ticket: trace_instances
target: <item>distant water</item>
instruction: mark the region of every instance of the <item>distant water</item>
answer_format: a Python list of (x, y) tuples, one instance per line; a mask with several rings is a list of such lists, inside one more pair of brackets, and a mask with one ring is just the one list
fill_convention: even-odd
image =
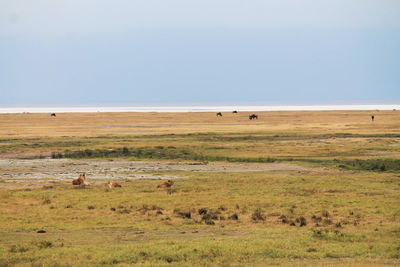
[(202, 112), (231, 111), (235, 110), (239, 111), (312, 111), (335, 110), (387, 110), (400, 109), (400, 104), (371, 104), (367, 105), (278, 105), (224, 105), (214, 106), (210, 105), (194, 106), (132, 106), (100, 106), (70, 107), (66, 106), (52, 107), (0, 107), (0, 113), (50, 113), (79, 112)]

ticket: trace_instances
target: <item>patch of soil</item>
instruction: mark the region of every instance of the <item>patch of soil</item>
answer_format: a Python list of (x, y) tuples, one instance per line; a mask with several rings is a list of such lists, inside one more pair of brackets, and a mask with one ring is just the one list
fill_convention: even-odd
[(70, 181), (77, 178), (80, 173), (86, 173), (89, 182), (104, 182), (104, 180), (133, 179), (180, 179), (180, 177), (169, 175), (153, 175), (151, 172), (170, 170), (175, 170), (191, 172), (239, 172), (262, 171), (303, 171), (310, 170), (293, 164), (281, 163), (204, 163), (200, 164), (187, 162), (151, 162), (147, 161), (103, 160), (85, 160), (63, 159), (0, 159), (0, 178), (1, 180), (0, 187), (4, 187), (8, 183), (19, 183), (40, 184), (57, 181)]

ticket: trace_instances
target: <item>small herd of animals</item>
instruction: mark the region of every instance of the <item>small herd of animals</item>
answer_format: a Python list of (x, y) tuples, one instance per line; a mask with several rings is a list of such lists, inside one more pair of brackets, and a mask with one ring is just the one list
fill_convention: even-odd
[[(253, 113), (254, 114), (249, 115), (249, 119), (251, 120), (256, 119), (258, 119), (258, 115), (257, 115)], [(222, 113), (223, 112), (217, 112), (216, 115), (217, 117), (221, 117), (223, 116)], [(238, 112), (239, 111), (235, 110), (231, 112), (234, 114), (238, 114)]]
[[(86, 178), (85, 173), (81, 173), (78, 178), (73, 180), (72, 183), (72, 185), (85, 186), (90, 184), (86, 181)], [(167, 188), (171, 187), (174, 183), (174, 181), (173, 180), (169, 180), (165, 182), (156, 186), (156, 188)], [(107, 185), (110, 187), (108, 188), (114, 188), (123, 187), (118, 183), (113, 181), (109, 181)]]
[[(249, 115), (249, 120), (258, 119), (258, 115), (257, 115), (253, 113), (254, 114)], [(223, 116), (222, 113), (223, 112), (217, 112), (216, 115), (217, 117), (221, 117)], [(235, 110), (231, 112), (234, 114), (238, 114), (238, 112), (239, 111)], [(56, 117), (56, 113), (51, 113), (51, 117)], [(374, 121), (375, 117), (374, 115), (371, 115), (371, 120)]]
[[(253, 113), (254, 114), (249, 115), (249, 120), (258, 119), (258, 115), (257, 115)], [(217, 117), (221, 117), (223, 116), (222, 113), (223, 112), (217, 112), (216, 115)], [(371, 120), (373, 121), (375, 120), (375, 116), (373, 115), (371, 115)], [(235, 110), (231, 113), (237, 114), (239, 112)]]

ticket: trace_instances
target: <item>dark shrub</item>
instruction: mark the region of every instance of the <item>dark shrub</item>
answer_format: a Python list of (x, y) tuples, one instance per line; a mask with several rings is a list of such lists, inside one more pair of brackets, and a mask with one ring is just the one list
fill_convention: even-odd
[(299, 218), (300, 226), (300, 227), (308, 225), (307, 224), (306, 219), (302, 216)]
[(207, 208), (201, 208), (198, 210), (198, 214), (201, 215), (207, 214)]
[(313, 221), (317, 223), (322, 221), (322, 219), (319, 215), (318, 217), (314, 215), (313, 214), (312, 219)]
[(282, 223), (287, 224), (289, 223), (289, 221), (285, 215), (282, 215), (278, 218), (280, 218)]
[(40, 249), (49, 248), (53, 246), (52, 242), (48, 241), (42, 241), (37, 244), (37, 245)]
[(260, 221), (264, 221), (266, 218), (266, 216), (265, 216), (260, 208), (257, 208), (253, 213), (251, 217), (251, 219), (255, 222)]
[(191, 213), (190, 211), (186, 212), (185, 212), (178, 210), (175, 209), (174, 212), (178, 217), (190, 219), (191, 217)]
[(238, 220), (239, 219), (237, 214), (236, 213), (232, 214), (232, 215), (228, 217), (228, 219), (233, 220)]

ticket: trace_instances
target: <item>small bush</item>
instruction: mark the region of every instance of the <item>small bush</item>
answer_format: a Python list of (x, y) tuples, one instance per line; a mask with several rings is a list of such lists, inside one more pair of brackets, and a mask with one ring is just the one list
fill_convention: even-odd
[(300, 227), (306, 226), (307, 224), (306, 219), (302, 216), (299, 218), (297, 219), (299, 219)]
[(322, 221), (322, 217), (318, 216), (318, 217), (314, 215), (313, 214), (312, 219), (313, 221), (317, 223), (321, 222)]
[(130, 212), (130, 210), (126, 208), (124, 208), (118, 211), (120, 214), (129, 214)]
[(211, 220), (207, 220), (204, 222), (208, 225), (215, 225), (215, 222)]
[(207, 208), (202, 208), (198, 209), (198, 214), (201, 215), (207, 214), (207, 210), (208, 212)]
[(185, 212), (178, 210), (174, 210), (174, 212), (177, 216), (182, 218), (189, 219), (191, 218), (191, 212), (189, 212), (191, 211)]
[(237, 214), (238, 213), (236, 213), (232, 214), (232, 215), (228, 217), (228, 219), (233, 220), (238, 220), (239, 218)]
[(45, 197), (42, 203), (45, 204), (50, 204), (51, 202), (50, 198), (49, 197)]
[(90, 211), (91, 210), (95, 209), (95, 206), (90, 205), (87, 207)]
[(29, 248), (23, 246), (19, 246), (13, 245), (9, 250), (10, 253), (15, 253), (19, 252), (21, 253), (25, 252), (29, 250)]
[(53, 246), (52, 242), (48, 241), (42, 241), (38, 243), (37, 242), (37, 247), (41, 249), (49, 248)]
[(278, 218), (280, 218), (282, 223), (286, 224), (290, 223), (289, 222), (288, 218), (284, 215), (282, 215)]
[(261, 221), (265, 221), (266, 217), (263, 213), (261, 209), (259, 208), (257, 208), (253, 213), (251, 217), (252, 221), (254, 222)]

